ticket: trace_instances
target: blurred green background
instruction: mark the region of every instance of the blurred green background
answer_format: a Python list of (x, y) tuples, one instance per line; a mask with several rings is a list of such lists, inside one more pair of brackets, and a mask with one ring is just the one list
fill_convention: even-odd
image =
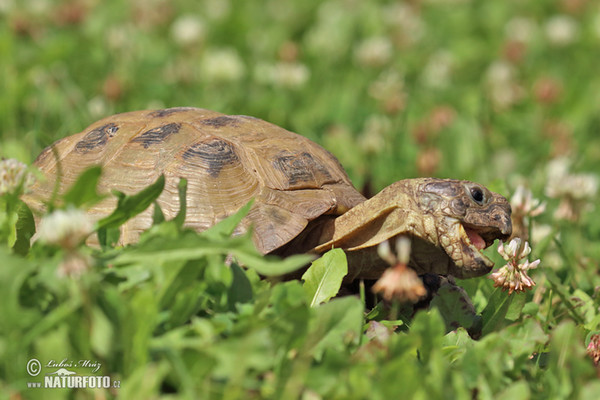
[(540, 190), (545, 184), (545, 164), (551, 159), (565, 154), (575, 159), (577, 169), (597, 169), (600, 159), (600, 4), (587, 0), (503, 1), (434, 0), (395, 1), (315, 0), (294, 1), (162, 0), (106, 1), (91, 0), (0, 0), (0, 154), (31, 162), (42, 148), (58, 138), (80, 131), (95, 120), (114, 113), (149, 108), (193, 105), (226, 113), (254, 115), (314, 139), (338, 156), (359, 188), (368, 180), (375, 191), (400, 178), (427, 175), (473, 179), (487, 184), (498, 178), (513, 186), (523, 178), (535, 178), (532, 184)]

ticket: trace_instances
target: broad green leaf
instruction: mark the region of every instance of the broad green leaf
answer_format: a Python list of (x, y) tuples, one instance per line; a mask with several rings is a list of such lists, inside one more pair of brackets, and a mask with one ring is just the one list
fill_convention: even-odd
[(499, 330), (506, 325), (506, 316), (509, 311), (511, 303), (515, 299), (515, 295), (509, 295), (497, 287), (492, 294), (485, 308), (482, 313), (482, 335), (486, 335), (491, 332)]
[(156, 182), (137, 193), (133, 195), (126, 195), (119, 192), (115, 192), (118, 198), (118, 203), (116, 209), (108, 216), (102, 219), (98, 223), (98, 229), (106, 229), (116, 227), (118, 227), (131, 218), (146, 210), (159, 196), (164, 188), (165, 180), (164, 175), (161, 175)]
[(481, 317), (477, 315), (476, 311), (467, 294), (463, 289), (456, 285), (448, 282), (444, 282), (439, 289), (431, 302), (431, 306), (438, 308), (445, 322), (447, 331), (450, 331), (462, 327), (468, 330), (480, 322)]
[(318, 361), (329, 348), (333, 351), (343, 351), (347, 346), (358, 344), (362, 333), (364, 304), (358, 299), (354, 297), (348, 296), (333, 300), (316, 308), (316, 318), (311, 321), (307, 341), (309, 345), (315, 341), (314, 356)]
[(102, 200), (106, 196), (99, 195), (96, 190), (102, 171), (100, 166), (92, 166), (81, 173), (75, 182), (63, 196), (63, 200), (66, 205), (70, 204), (78, 208), (83, 208), (88, 207)]
[(314, 261), (302, 277), (303, 285), (311, 307), (314, 307), (324, 302), (326, 302), (338, 293), (344, 277), (347, 275), (348, 271), (347, 261), (345, 253), (340, 249), (332, 249), (326, 253), (320, 258)]
[(518, 293), (512, 293), (513, 298), (508, 308), (506, 313), (505, 318), (510, 321), (515, 321), (519, 319), (521, 315), (523, 308), (526, 303), (527, 298), (527, 294), (523, 292)]

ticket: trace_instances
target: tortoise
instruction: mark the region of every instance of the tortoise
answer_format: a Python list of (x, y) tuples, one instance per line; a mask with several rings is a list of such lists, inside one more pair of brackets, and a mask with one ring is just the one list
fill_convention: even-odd
[[(320, 254), (334, 247), (343, 249), (348, 256), (349, 278), (377, 279), (388, 265), (376, 255), (377, 244), (400, 235), (409, 235), (413, 241), (409, 266), (420, 274), (431, 273), (466, 278), (480, 276), (490, 271), (495, 264), (480, 252), (498, 239), (505, 240), (511, 235), (511, 207), (504, 197), (479, 184), (463, 180), (424, 178), (399, 180), (368, 200), (356, 190), (340, 163), (331, 153), (307, 138), (256, 118), (238, 115), (227, 115), (199, 108), (181, 107), (165, 109), (129, 112), (108, 117), (96, 122), (80, 133), (59, 140), (40, 154), (34, 163), (48, 178), (35, 184), (32, 194), (23, 199), (34, 209), (43, 209), (43, 202), (51, 196), (60, 166), (63, 174), (60, 181), (61, 191), (69, 187), (84, 169), (97, 164), (104, 167), (98, 190), (108, 194), (113, 188), (129, 195), (139, 191), (164, 174), (166, 179), (165, 188), (157, 201), (168, 220), (179, 211), (178, 178), (188, 179), (186, 226), (202, 231), (234, 213), (251, 199), (255, 201), (249, 213), (235, 230), (238, 235), (253, 227), (253, 242), (261, 253), (283, 255), (310, 252)], [(135, 243), (141, 232), (152, 226), (152, 206), (121, 227), (120, 244)], [(95, 220), (108, 215), (116, 205), (116, 197), (110, 196), (88, 211)]]

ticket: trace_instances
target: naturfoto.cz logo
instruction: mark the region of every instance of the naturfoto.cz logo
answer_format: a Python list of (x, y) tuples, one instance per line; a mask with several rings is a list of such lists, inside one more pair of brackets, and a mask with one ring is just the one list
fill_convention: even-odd
[[(101, 365), (98, 361), (83, 360), (74, 361), (65, 359), (59, 362), (51, 360), (43, 365), (38, 359), (30, 359), (26, 366), (26, 371), (30, 376), (35, 377), (39, 375), (43, 368), (57, 369), (51, 372), (46, 372), (42, 382), (28, 382), (28, 388), (102, 388), (106, 389), (113, 388), (120, 388), (120, 380), (112, 380), (110, 376), (103, 376), (89, 375), (90, 372), (95, 373), (100, 370)], [(72, 370), (73, 368), (80, 369), (88, 369), (82, 374)]]

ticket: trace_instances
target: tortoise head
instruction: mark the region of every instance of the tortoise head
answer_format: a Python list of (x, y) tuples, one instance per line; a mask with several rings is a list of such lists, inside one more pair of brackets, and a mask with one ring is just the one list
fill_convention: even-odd
[(496, 239), (505, 240), (512, 234), (511, 213), (510, 203), (502, 196), (490, 191), (485, 187), (471, 181), (428, 178), (414, 180), (413, 195), (422, 216), (422, 232), (416, 227), (416, 236), (430, 243), (436, 243), (438, 248), (442, 248), (451, 261), (448, 265), (448, 273), (459, 278), (468, 278), (482, 275), (490, 271), (495, 264), (480, 251), (490, 246)]

